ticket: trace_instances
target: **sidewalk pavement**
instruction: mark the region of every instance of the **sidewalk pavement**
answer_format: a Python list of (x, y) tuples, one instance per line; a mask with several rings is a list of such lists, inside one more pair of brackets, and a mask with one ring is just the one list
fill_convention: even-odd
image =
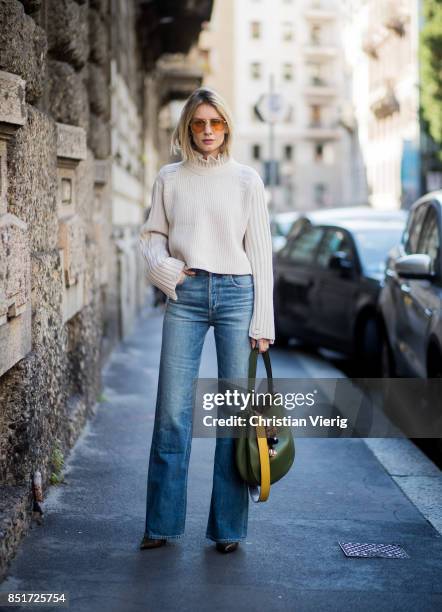
[[(434, 611), (442, 609), (442, 537), (410, 501), (362, 439), (297, 439), (294, 469), (272, 488), (268, 503), (250, 504), (248, 538), (234, 554), (220, 555), (205, 535), (212, 481), (215, 439), (193, 439), (190, 464), (186, 532), (185, 537), (156, 550), (138, 550), (144, 527), (147, 469), (154, 414), (163, 314), (161, 308), (154, 310), (146, 306), (131, 337), (115, 350), (104, 371), (104, 401), (97, 406), (97, 414), (86, 427), (69, 458), (65, 472), (67, 484), (51, 488), (44, 503), (44, 523), (33, 527), (13, 562), (0, 591), (68, 592), (72, 612), (113, 612), (262, 610), (307, 612), (388, 611)], [(411, 557), (407, 559), (346, 558), (337, 541), (400, 544)], [(200, 377), (217, 377), (213, 329), (209, 331), (204, 348)], [(296, 355), (283, 354), (274, 349), (274, 377), (287, 376), (285, 358), (296, 362)]]

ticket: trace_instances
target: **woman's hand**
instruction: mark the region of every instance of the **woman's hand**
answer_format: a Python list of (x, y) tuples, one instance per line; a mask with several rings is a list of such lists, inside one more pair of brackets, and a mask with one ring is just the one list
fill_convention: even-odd
[(183, 269), (180, 276), (178, 281), (177, 284), (180, 284), (185, 281), (184, 280), (186, 276), (195, 276), (196, 274), (196, 272), (191, 269)]
[(257, 340), (253, 338), (250, 338), (251, 342), (251, 347), (253, 350), (256, 346), (257, 341), (258, 343), (259, 349), (259, 353), (262, 353), (268, 350), (270, 342), (268, 339), (262, 339), (262, 338)]

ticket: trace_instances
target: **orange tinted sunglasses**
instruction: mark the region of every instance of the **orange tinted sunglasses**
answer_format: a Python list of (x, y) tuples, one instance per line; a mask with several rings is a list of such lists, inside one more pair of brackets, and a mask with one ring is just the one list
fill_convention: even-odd
[[(213, 119), (207, 120), (210, 124), (211, 128), (214, 132), (220, 132), (224, 130), (224, 127), (228, 124), (225, 120), (217, 118)], [(193, 119), (190, 124), (192, 131), (196, 133), (202, 133), (205, 128), (206, 120), (200, 119)]]

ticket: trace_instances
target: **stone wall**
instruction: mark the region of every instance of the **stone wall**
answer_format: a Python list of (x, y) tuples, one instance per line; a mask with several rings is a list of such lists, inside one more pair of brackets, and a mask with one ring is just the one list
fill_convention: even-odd
[[(172, 79), (155, 70), (155, 63), (163, 53), (186, 53), (202, 21), (210, 16), (211, 0), (165, 3), (155, 0), (149, 3), (127, 0), (0, 0), (0, 581), (39, 504), (32, 488), (36, 472), (41, 472), (44, 498), (54, 467), (54, 450), (68, 455), (88, 417), (94, 414), (100, 392), (102, 364), (118, 340), (128, 334), (146, 294), (144, 263), (138, 251), (138, 229), (144, 220), (158, 158), (158, 107), (172, 99), (179, 74)], [(187, 90), (180, 85), (181, 98), (195, 85), (185, 77)]]
[[(0, 0), (0, 419), (0, 577), (29, 523), (32, 509), (32, 478), (39, 469), (45, 490), (53, 470), (52, 455), (57, 445), (66, 457), (89, 416), (94, 413), (101, 386), (100, 368), (117, 340), (123, 335), (122, 287), (130, 292), (133, 318), (140, 305), (144, 284), (136, 262), (121, 269), (121, 232), (127, 232), (126, 221), (121, 228), (112, 211), (111, 103), (112, 17), (108, 0), (52, 0), (36, 1)], [(135, 32), (128, 33), (132, 42), (125, 61), (137, 92), (137, 78), (142, 84)], [(131, 100), (132, 122), (142, 114), (141, 98), (135, 95)], [(142, 164), (135, 151), (137, 177), (142, 177)], [(132, 234), (136, 233), (139, 219), (132, 219)], [(126, 1), (133, 12), (136, 2)], [(125, 26), (135, 28), (134, 19)]]

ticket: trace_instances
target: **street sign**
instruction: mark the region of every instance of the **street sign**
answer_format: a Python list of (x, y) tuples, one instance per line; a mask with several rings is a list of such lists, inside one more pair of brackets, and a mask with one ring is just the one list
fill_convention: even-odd
[(258, 116), (263, 122), (272, 123), (282, 121), (287, 117), (289, 109), (289, 105), (281, 94), (275, 93), (263, 94), (259, 99), (255, 106), (255, 110)]

